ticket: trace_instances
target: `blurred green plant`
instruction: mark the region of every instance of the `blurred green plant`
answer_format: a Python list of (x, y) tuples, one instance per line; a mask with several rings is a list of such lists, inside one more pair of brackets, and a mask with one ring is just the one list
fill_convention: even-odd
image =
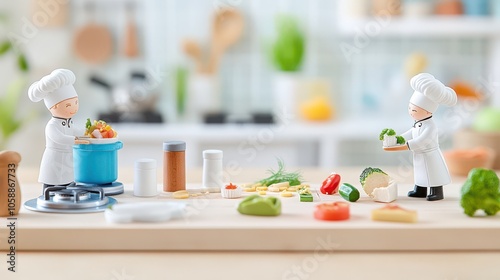
[(305, 36), (300, 28), (298, 23), (294, 16), (282, 15), (277, 17), (276, 21), (277, 37), (272, 45), (271, 50), (272, 61), (279, 70), (289, 72), (293, 72), (299, 70), (301, 64), (304, 56), (305, 48)]
[(184, 114), (186, 105), (187, 87), (188, 72), (186, 68), (179, 66), (176, 70), (175, 78), (176, 80), (176, 105), (177, 113), (178, 115), (182, 115)]
[[(18, 115), (20, 96), (24, 89), (27, 82), (26, 74), (29, 70), (29, 65), (27, 61), (26, 56), (7, 39), (0, 42), (0, 58), (9, 55), (16, 55), (16, 67), (22, 74), (20, 78), (14, 80), (7, 85), (6, 89), (0, 89), (0, 151), (6, 147), (8, 141), (13, 135), (22, 125), (25, 121), (19, 119)], [(0, 15), (0, 22), (4, 23), (6, 21), (5, 16)]]

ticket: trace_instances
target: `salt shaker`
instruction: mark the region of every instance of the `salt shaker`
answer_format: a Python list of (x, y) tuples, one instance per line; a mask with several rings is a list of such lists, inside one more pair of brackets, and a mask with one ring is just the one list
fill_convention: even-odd
[(186, 186), (185, 179), (185, 155), (186, 143), (182, 141), (168, 141), (163, 143), (164, 156), (163, 159), (163, 191), (168, 192), (173, 192), (181, 190), (185, 190)]
[(157, 195), (156, 166), (156, 161), (153, 159), (140, 159), (135, 161), (134, 172), (134, 183), (133, 192), (134, 196), (144, 197), (148, 197)]
[(223, 157), (223, 152), (220, 150), (203, 150), (203, 167), (202, 186), (205, 190), (210, 191), (214, 189), (220, 190), (223, 184), (223, 165), (222, 161)]

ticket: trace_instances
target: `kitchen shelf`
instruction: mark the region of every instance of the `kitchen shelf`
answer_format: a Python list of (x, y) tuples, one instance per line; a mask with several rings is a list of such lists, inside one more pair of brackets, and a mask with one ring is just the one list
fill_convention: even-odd
[(480, 37), (495, 37), (500, 36), (500, 20), (495, 19), (488, 17), (445, 16), (444, 16), (432, 16), (425, 18), (420, 18), (394, 17), (386, 21), (377, 18), (357, 19), (343, 18), (339, 20), (339, 30), (342, 35), (349, 36), (353, 36), (357, 35), (361, 32), (369, 37), (383, 36), (406, 37)]

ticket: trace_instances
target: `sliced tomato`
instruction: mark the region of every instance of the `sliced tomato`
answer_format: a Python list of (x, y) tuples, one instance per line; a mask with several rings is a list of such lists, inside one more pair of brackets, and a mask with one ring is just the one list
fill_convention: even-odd
[(349, 203), (345, 202), (334, 202), (330, 203), (317, 204), (314, 213), (314, 217), (319, 220), (336, 221), (341, 220), (345, 220), (349, 219), (350, 215), (350, 208)]

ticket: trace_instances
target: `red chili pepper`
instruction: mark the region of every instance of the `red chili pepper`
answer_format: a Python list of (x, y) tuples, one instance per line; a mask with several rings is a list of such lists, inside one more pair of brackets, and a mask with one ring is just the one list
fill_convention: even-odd
[(333, 173), (330, 175), (324, 180), (320, 189), (321, 193), (331, 195), (337, 193), (339, 189), (341, 178), (340, 174)]

